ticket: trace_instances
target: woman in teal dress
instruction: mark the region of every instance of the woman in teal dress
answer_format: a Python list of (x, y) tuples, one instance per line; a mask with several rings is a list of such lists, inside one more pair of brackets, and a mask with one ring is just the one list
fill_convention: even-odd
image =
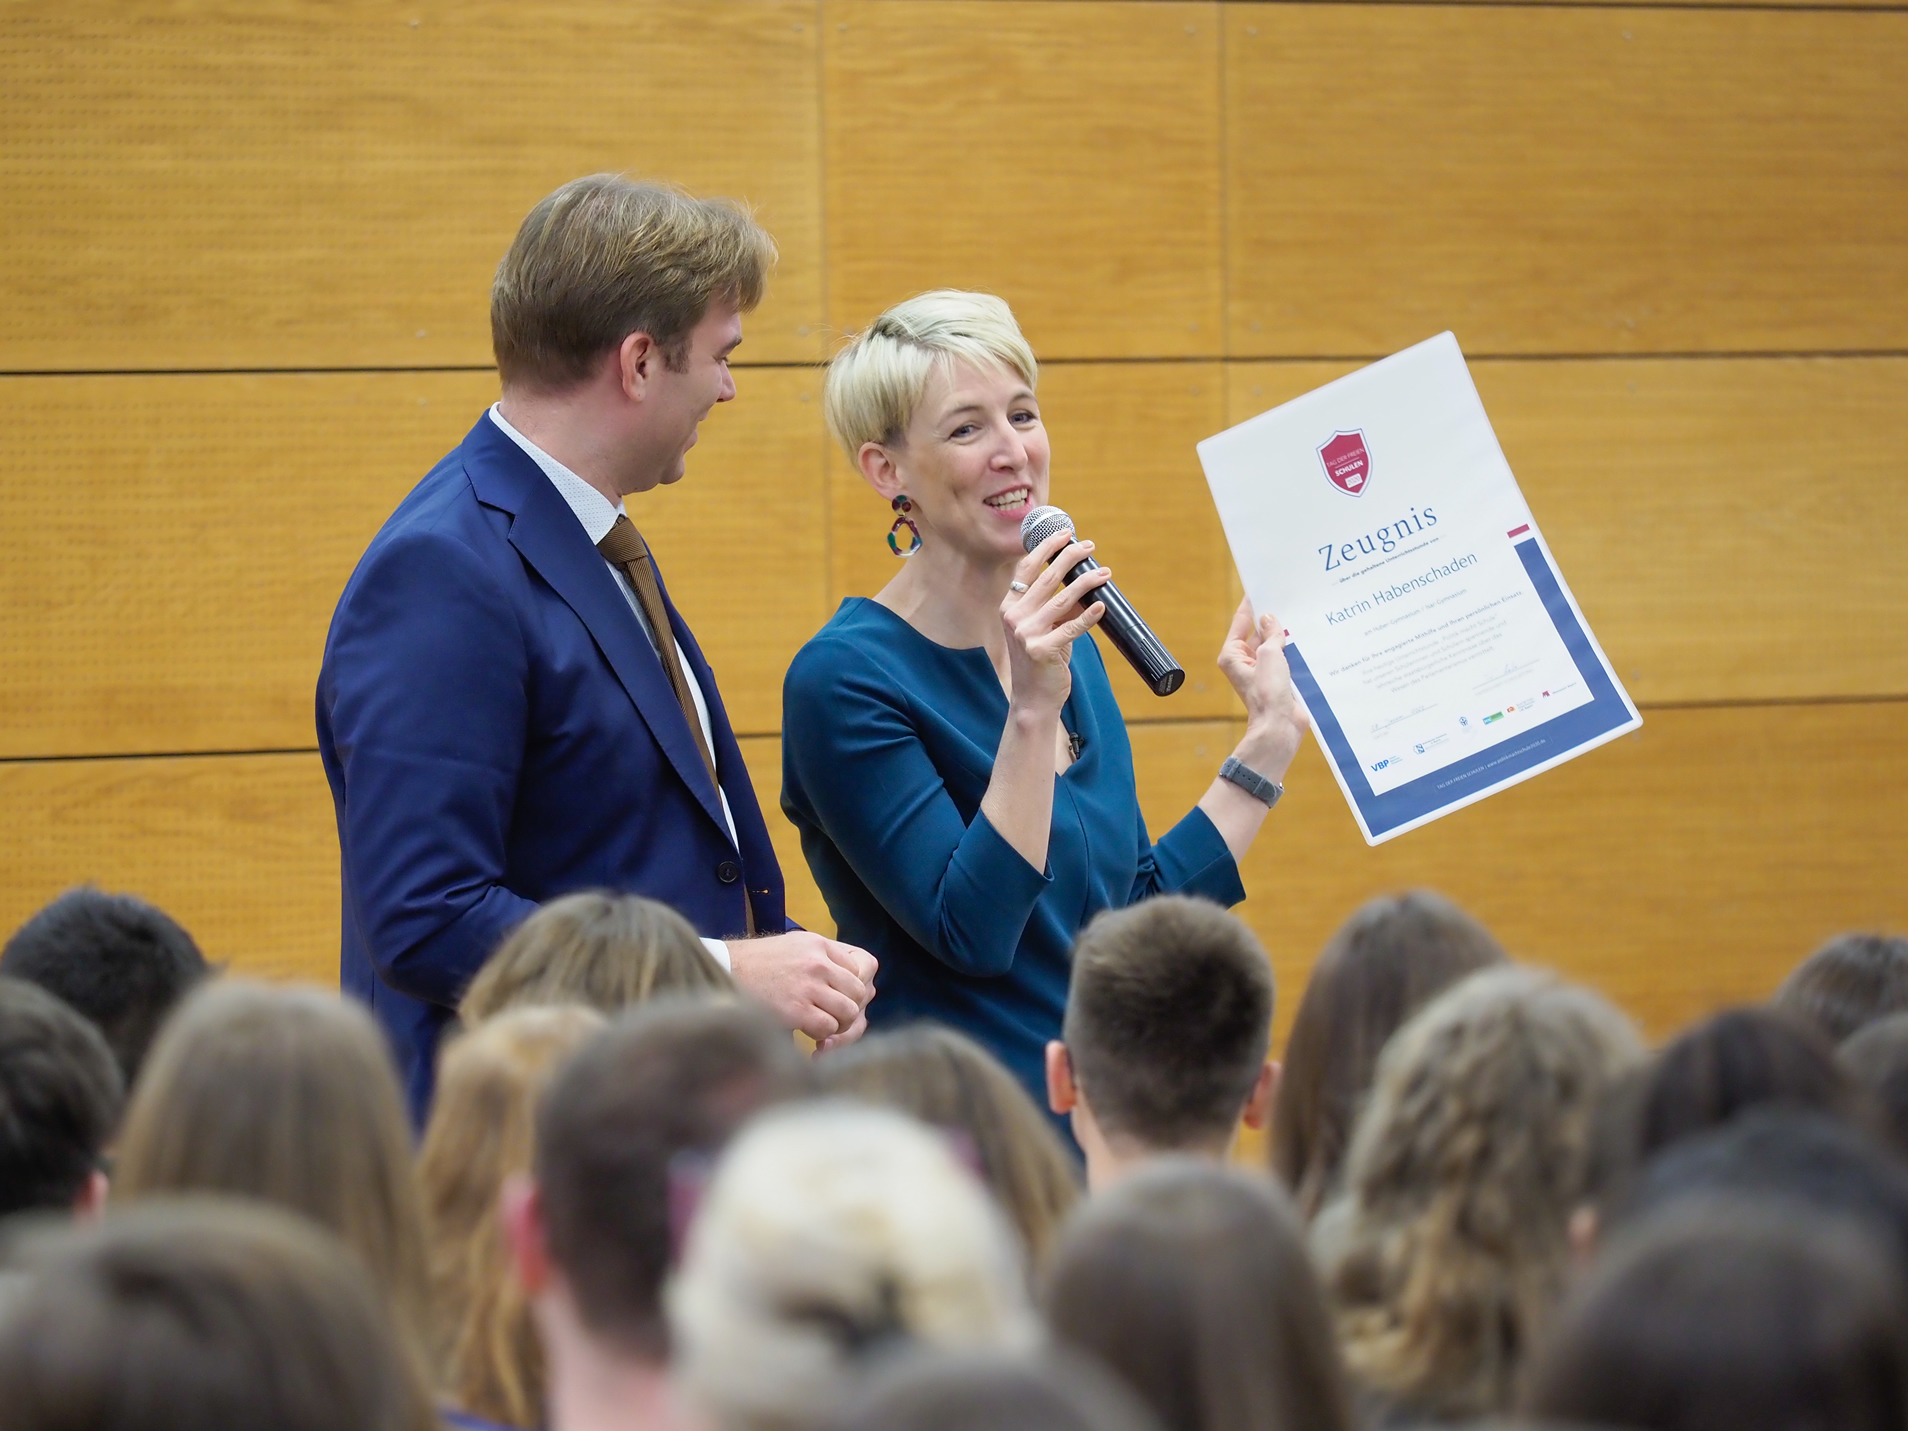
[(1305, 730), (1274, 618), (1240, 606), (1217, 663), (1246, 705), (1246, 729), (1232, 759), (1193, 809), (1155, 843), (1137, 802), (1130, 744), (1091, 630), (1103, 608), (1079, 600), (1111, 572), (1095, 572), (1064, 588), (1059, 578), (1093, 548), (1061, 532), (1030, 554), (1021, 549), (1020, 520), (1048, 497), (1049, 447), (1035, 392), (1038, 367), (1005, 302), (987, 295), (944, 290), (919, 296), (883, 314), (832, 361), (824, 397), (828, 424), (870, 485), (898, 514), (889, 544), (908, 561), (874, 599), (850, 598), (798, 654), (784, 683), (784, 806), (843, 938), (880, 959), (871, 1028), (929, 1017), (965, 1031), (996, 1053), (1044, 1106), (1044, 1045), (1059, 1036), (1075, 935), (1094, 914), (1167, 891), (1201, 895), (1230, 906), (1244, 897), (1237, 864), (1262, 824)]

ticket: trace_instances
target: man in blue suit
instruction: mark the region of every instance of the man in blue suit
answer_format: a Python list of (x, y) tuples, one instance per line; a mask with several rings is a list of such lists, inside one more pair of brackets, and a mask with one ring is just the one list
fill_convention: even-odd
[(651, 896), (683, 912), (741, 984), (792, 1026), (828, 1043), (860, 1036), (875, 966), (865, 951), (798, 930), (786, 919), (782, 876), (710, 668), (674, 606), (621, 499), (680, 479), (701, 419), (736, 392), (728, 364), (775, 256), (771, 239), (738, 208), (602, 174), (565, 185), (533, 208), (499, 269), (491, 298), (502, 398), (404, 500), (371, 543), (345, 588), (331, 625), (317, 692), (318, 743), (335, 805), (342, 851), (342, 986), (369, 1003), (391, 1038), (417, 1115), (428, 1107), (439, 1035), (471, 978), (503, 937), (545, 899), (597, 886)]

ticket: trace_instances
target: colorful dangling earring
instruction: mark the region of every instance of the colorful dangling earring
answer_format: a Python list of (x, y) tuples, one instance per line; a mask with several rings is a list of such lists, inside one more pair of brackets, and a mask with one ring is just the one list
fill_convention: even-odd
[[(923, 542), (918, 527), (907, 513), (912, 512), (912, 503), (906, 495), (897, 495), (890, 504), (897, 515), (887, 535), (888, 544), (893, 555), (904, 559), (912, 556), (921, 549)], [(912, 544), (904, 551), (897, 538), (900, 530), (904, 525), (911, 532)]]

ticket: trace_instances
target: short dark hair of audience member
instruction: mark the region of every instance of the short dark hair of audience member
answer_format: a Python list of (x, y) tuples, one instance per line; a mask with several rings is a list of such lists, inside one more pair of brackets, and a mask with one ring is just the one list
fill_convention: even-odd
[(1838, 1062), (1862, 1086), (1874, 1096), (1891, 1125), (1901, 1146), (1908, 1149), (1908, 1014), (1896, 1014), (1868, 1025), (1838, 1047)]
[(52, 994), (23, 980), (0, 976), (0, 1217), (31, 1210), (95, 1213), (104, 1205), (107, 1183), (101, 1156), (118, 1123), (124, 1095), (119, 1068), (98, 1029)]
[(561, 1062), (605, 1024), (602, 1015), (578, 1004), (509, 1009), (450, 1042), (442, 1053), (433, 1108), (417, 1163), (423, 1198), (437, 1347), (435, 1361), (440, 1391), (458, 1409), (488, 1422), (532, 1430), (544, 1424), (544, 1367), (542, 1354), (522, 1290), (511, 1273), (509, 1251), (500, 1221), (500, 1198), (506, 1178), (532, 1168), (536, 1104)]
[(724, 1155), (690, 1229), (681, 1267), (669, 1293), (670, 1323), (676, 1339), (675, 1369), (685, 1394), (723, 1431), (810, 1431), (836, 1416), (856, 1378), (904, 1348), (1026, 1350), (1037, 1335), (1020, 1248), (1004, 1214), (944, 1137), (896, 1111), (843, 1100), (806, 1103), (765, 1113), (743, 1131)]
[(82, 1230), (28, 1240), (10, 1269), (18, 1280), (0, 1312), (0, 1399), (7, 1431), (72, 1431), (76, 1428), (136, 1428), (140, 1431), (207, 1431), (211, 1428), (268, 1427), (275, 1431), (432, 1431), (436, 1424), (424, 1378), (365, 1273), (330, 1234), (310, 1223), (253, 1202), (197, 1197), (156, 1200)]
[(1805, 1427), (1853, 1431), (1900, 1431), (1908, 1422), (1908, 1297), (1890, 1263), (1861, 1232), (1843, 1223), (1812, 1225), (1770, 1205), (1708, 1201), (1681, 1205), (1614, 1241), (1559, 1314), (1535, 1360), (1523, 1398), (1525, 1412), (1543, 1421), (1640, 1428), (1644, 1431), (1791, 1431)]
[(473, 1026), (509, 1007), (542, 1004), (585, 1004), (609, 1015), (668, 992), (734, 993), (736, 985), (701, 942), (690, 923), (666, 904), (637, 895), (590, 891), (563, 896), (542, 906), (504, 940), (475, 977), (459, 1005), (463, 1024)]
[(924, 1022), (868, 1037), (816, 1061), (825, 1090), (892, 1107), (959, 1137), (978, 1164), (979, 1172), (1018, 1228), (1033, 1268), (1043, 1266), (1062, 1220), (1080, 1198), (1075, 1164), (1052, 1126), (1011, 1073), (977, 1042), (945, 1026)]
[(1056, 1113), (1072, 1113), (1075, 1135), (1087, 1157), (1088, 1186), (1098, 1189), (1127, 1165), (1156, 1152), (1198, 1152), (1222, 1157), (1230, 1147), (1243, 1114), (1250, 1126), (1263, 1126), (1277, 1072), (1267, 1061), (1275, 988), (1266, 952), (1240, 919), (1207, 900), (1169, 894), (1095, 916), (1076, 943), (1061, 1039), (1047, 1045), (1048, 1102)]
[(831, 1424), (831, 1431), (1159, 1431), (1157, 1420), (1125, 1386), (1087, 1359), (1050, 1351), (1035, 1358), (1014, 1353), (965, 1351), (910, 1353), (878, 1371), (855, 1393), (844, 1413)]
[(432, 1344), (422, 1215), (409, 1128), (397, 1077), (381, 1032), (361, 1007), (325, 990), (221, 980), (191, 996), (162, 1030), (131, 1100), (116, 1151), (115, 1200), (197, 1192), (219, 1192), (253, 1197), (299, 1212), (333, 1231), (361, 1258), (422, 1356)]
[(531, 1189), (514, 1183), (506, 1210), (519, 1275), (533, 1299), (559, 1288), (589, 1334), (658, 1365), (669, 1353), (662, 1299), (684, 1197), (694, 1192), (695, 1164), (709, 1164), (747, 1118), (771, 1103), (802, 1096), (812, 1089), (810, 1069), (789, 1035), (756, 1005), (673, 996), (630, 1010), (585, 1044), (558, 1072), (538, 1106)]
[(1379, 1055), (1389, 1038), (1428, 1000), (1466, 975), (1506, 961), (1505, 951), (1482, 924), (1443, 896), (1427, 889), (1368, 900), (1337, 930), (1321, 952), (1311, 972), (1287, 1040), (1270, 1129), (1269, 1150), (1273, 1167), (1292, 1192), (1300, 1213), (1309, 1221), (1336, 1189), (1357, 1111), (1369, 1090)]
[(1784, 1202), (1804, 1221), (1815, 1223), (1838, 1217), (1859, 1222), (1893, 1251), (1908, 1287), (1908, 1162), (1845, 1122), (1815, 1110), (1769, 1104), (1746, 1112), (1715, 1130), (1680, 1141), (1653, 1159), (1609, 1210), (1612, 1237), (1689, 1198), (1725, 1196)]
[(1349, 1431), (1354, 1424), (1347, 1384), (1326, 1305), (1305, 1245), (1305, 1231), (1282, 1191), (1265, 1178), (1195, 1160), (1169, 1159), (1139, 1170), (1083, 1207), (1063, 1236), (1046, 1284), (1047, 1320), (1057, 1341), (1094, 1357), (1138, 1390), (1168, 1431)]
[(1524, 1351), (1533, 1343), (1563, 1286), (1570, 1263), (1568, 1223), (1581, 1199), (1593, 1111), (1609, 1082), (1642, 1055), (1630, 1022), (1601, 996), (1538, 970), (1512, 967), (1477, 972), (1437, 997), (1401, 1029), (1380, 1057), (1370, 1101), (1358, 1121), (1346, 1165), (1344, 1193), (1319, 1215), (1313, 1233), (1349, 1368), (1371, 1396), (1400, 1418), (1473, 1418), (1506, 1408)]
[(1871, 1132), (1885, 1135), (1883, 1116), (1868, 1093), (1835, 1061), (1833, 1047), (1811, 1026), (1769, 1009), (1755, 1006), (1726, 1010), (1682, 1032), (1652, 1058), (1636, 1112), (1637, 1160), (1639, 1165), (1676, 1141), (1720, 1125), (1749, 1108), (1774, 1103), (1816, 1108), (1843, 1117)]
[(1784, 981), (1770, 1001), (1774, 1008), (1815, 1025), (1832, 1043), (1840, 1043), (1872, 1021), (1908, 1010), (1908, 938), (1870, 933), (1848, 933), (1833, 938), (1803, 961)]
[(0, 973), (41, 985), (98, 1026), (119, 1063), (125, 1087), (132, 1088), (151, 1042), (171, 1009), (209, 974), (207, 962), (187, 931), (158, 908), (131, 895), (106, 893), (87, 885), (67, 891), (30, 918), (8, 941), (0, 955)]

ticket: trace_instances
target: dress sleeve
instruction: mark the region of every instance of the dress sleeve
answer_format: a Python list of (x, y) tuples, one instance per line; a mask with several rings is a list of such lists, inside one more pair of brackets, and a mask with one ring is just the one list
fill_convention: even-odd
[(1017, 853), (979, 811), (965, 820), (909, 717), (905, 698), (854, 647), (824, 638), (800, 652), (785, 683), (784, 739), (786, 768), (810, 807), (810, 814), (859, 879), (913, 940), (958, 973), (998, 977), (1010, 971), (1027, 919), (1052, 878)]
[(1202, 896), (1230, 908), (1246, 898), (1237, 864), (1224, 840), (1206, 813), (1196, 806), (1155, 844), (1150, 843), (1143, 816), (1136, 811), (1140, 860), (1129, 904), (1160, 893), (1178, 893)]

